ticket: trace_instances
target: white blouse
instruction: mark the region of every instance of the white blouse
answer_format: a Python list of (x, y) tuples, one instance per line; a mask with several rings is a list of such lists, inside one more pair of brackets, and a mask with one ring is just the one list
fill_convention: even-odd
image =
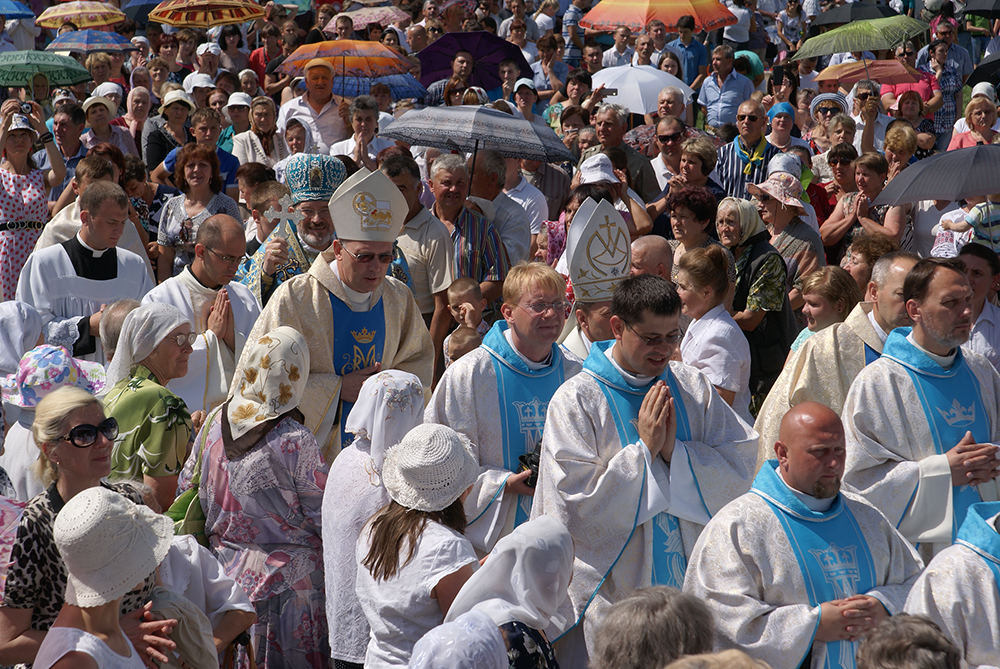
[(281, 133), (275, 133), (272, 138), (272, 152), (269, 156), (264, 150), (260, 140), (252, 130), (248, 130), (233, 137), (233, 148), (232, 153), (239, 161), (241, 165), (253, 162), (261, 163), (271, 168), (278, 162), (290, 156), (290, 151)]
[(747, 424), (753, 425), (754, 421), (749, 411), (750, 396), (749, 383), (751, 367), (750, 360), (750, 349), (745, 335), (721, 303), (689, 325), (680, 346), (682, 361), (703, 372), (714, 386), (736, 393), (732, 408)]

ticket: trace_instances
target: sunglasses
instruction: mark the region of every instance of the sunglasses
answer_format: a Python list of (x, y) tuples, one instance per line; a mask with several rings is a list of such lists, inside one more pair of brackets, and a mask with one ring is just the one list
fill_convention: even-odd
[(827, 115), (833, 115), (841, 111), (839, 107), (818, 107), (816, 111), (820, 114)]
[(56, 442), (69, 441), (77, 448), (88, 448), (96, 442), (98, 433), (103, 434), (108, 440), (113, 442), (117, 437), (119, 433), (119, 428), (116, 419), (112, 417), (105, 420), (96, 426), (91, 424), (81, 424), (71, 429), (69, 433), (56, 439)]
[(658, 141), (662, 144), (679, 141), (685, 134), (684, 131), (665, 135), (657, 135)]
[(758, 121), (761, 117), (757, 115), (753, 114), (748, 114), (744, 115), (737, 115), (737, 121), (740, 122), (746, 120), (752, 123)]
[(355, 254), (345, 247), (341, 248), (358, 262), (362, 264), (368, 264), (377, 258), (380, 264), (387, 265), (393, 261), (394, 257), (394, 253), (386, 253), (376, 254), (367, 252), (359, 254)]
[(828, 165), (831, 166), (848, 165), (852, 163), (852, 161), (848, 159), (835, 158), (828, 160)]
[(872, 97), (872, 93), (859, 93), (855, 95), (855, 99), (862, 101), (866, 101)]
[(915, 51), (902, 51), (904, 52), (899, 52), (896, 54), (896, 58), (905, 56), (906, 57), (911, 57), (915, 55)]
[(763, 192), (759, 193), (761, 194), (756, 195), (757, 200), (762, 204), (766, 205), (773, 199), (771, 196)]
[(427, 30), (427, 32), (432, 33), (442, 33), (444, 29), (433, 27), (432, 27)]

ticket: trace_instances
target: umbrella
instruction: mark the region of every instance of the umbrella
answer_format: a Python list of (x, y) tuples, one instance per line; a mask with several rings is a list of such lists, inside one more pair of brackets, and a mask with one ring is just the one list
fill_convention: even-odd
[(335, 32), (336, 19), (340, 16), (350, 17), (356, 30), (364, 28), (371, 24), (377, 24), (383, 27), (396, 21), (410, 18), (410, 14), (392, 6), (386, 7), (364, 7), (360, 9), (341, 13), (333, 18), (325, 27), (324, 31)]
[(473, 55), (474, 67), (468, 85), (478, 86), (488, 91), (496, 88), (501, 85), (498, 70), (499, 63), (506, 58), (513, 58), (518, 64), (522, 73), (530, 73), (531, 69), (520, 50), (517, 46), (485, 31), (448, 33), (417, 53), (421, 63), (421, 84), (428, 86), (437, 81), (450, 78), (452, 74), (451, 60), (457, 51), (466, 51)]
[(852, 61), (826, 68), (816, 77), (814, 81), (838, 81), (842, 84), (850, 85), (860, 80), (869, 78), (882, 84), (893, 85), (907, 83), (915, 83), (921, 80), (923, 74), (917, 70), (895, 60), (874, 60), (865, 59), (861, 61)]
[(43, 74), (48, 78), (50, 86), (71, 86), (91, 80), (91, 75), (85, 68), (72, 58), (45, 51), (27, 51), (0, 52), (0, 86), (29, 86), (35, 74)]
[(0, 0), (0, 13), (8, 20), (28, 18), (35, 18), (35, 13), (31, 8), (24, 4), (15, 0)]
[(372, 78), (407, 73), (412, 65), (396, 52), (378, 42), (354, 40), (334, 40), (299, 46), (276, 70), (281, 73), (296, 76), (303, 76), (305, 64), (314, 59), (328, 60), (338, 71), (337, 77), (361, 77)]
[(552, 162), (577, 160), (548, 126), (530, 122), (490, 108), (471, 106), (433, 107), (408, 112), (394, 122), (379, 136), (416, 145), (429, 146), (448, 151), (475, 152), (481, 149), (495, 149), (507, 157)]
[(138, 22), (143, 22), (147, 21), (149, 12), (157, 6), (161, 0), (130, 0), (127, 4), (122, 7), (122, 10), (128, 18)]
[(969, 0), (962, 11), (967, 14), (971, 14), (981, 16), (990, 19), (995, 19), (1000, 18), (1000, 3), (996, 0)]
[(998, 192), (997, 184), (1000, 180), (1000, 145), (991, 144), (957, 149), (933, 155), (909, 166), (889, 182), (874, 201), (874, 205), (886, 204), (897, 205), (929, 199), (955, 201), (969, 197), (987, 195)]
[(477, 4), (476, 0), (448, 0), (440, 6), (439, 11), (440, 15), (444, 16), (447, 11), (452, 7), (459, 4), (466, 12), (472, 12), (474, 13), (477, 8)]
[(885, 50), (893, 48), (911, 37), (921, 34), (928, 29), (928, 25), (906, 16), (894, 16), (847, 24), (807, 40), (801, 49), (791, 58), (794, 60), (838, 53)]
[(635, 32), (643, 31), (648, 22), (654, 19), (659, 19), (665, 23), (668, 31), (674, 31), (679, 17), (686, 15), (694, 16), (696, 32), (712, 30), (737, 23), (737, 19), (722, 3), (715, 0), (614, 0), (614, 2), (603, 2), (593, 7), (580, 21), (580, 25), (585, 28), (612, 30), (621, 25), (628, 26)]
[(206, 28), (220, 25), (237, 24), (264, 18), (265, 12), (261, 6), (248, 0), (165, 0), (149, 13), (148, 20), (173, 26)]
[(71, 21), (80, 29), (86, 28), (108, 26), (126, 20), (125, 14), (118, 9), (111, 5), (91, 0), (78, 0), (48, 7), (38, 17), (35, 24), (42, 27), (57, 29), (65, 22)]
[(1000, 53), (995, 53), (983, 59), (973, 71), (966, 85), (973, 88), (977, 83), (988, 82), (992, 84), (997, 81), (1000, 74)]
[(865, 2), (855, 2), (848, 4), (840, 5), (826, 11), (821, 12), (810, 25), (817, 26), (835, 26), (860, 21), (895, 16), (899, 13), (886, 5), (872, 4)]
[(63, 52), (72, 52), (86, 54), (95, 52), (116, 53), (135, 51), (140, 50), (135, 45), (117, 33), (88, 29), (69, 32), (59, 36), (46, 47), (46, 51)]
[(428, 93), (426, 88), (414, 77), (410, 74), (396, 74), (379, 77), (363, 77), (339, 76), (334, 78), (332, 92), (336, 95), (343, 97), (355, 97), (361, 95), (368, 95), (372, 85), (381, 83), (389, 86), (392, 99), (396, 100), (412, 98), (424, 98)]
[(594, 90), (603, 83), (606, 89), (618, 89), (618, 95), (605, 97), (606, 101), (620, 104), (637, 114), (653, 113), (657, 110), (659, 92), (666, 86), (675, 86), (685, 94), (685, 104), (689, 103), (694, 91), (678, 78), (650, 66), (633, 66), (626, 65), (602, 69), (594, 74), (592, 78)]

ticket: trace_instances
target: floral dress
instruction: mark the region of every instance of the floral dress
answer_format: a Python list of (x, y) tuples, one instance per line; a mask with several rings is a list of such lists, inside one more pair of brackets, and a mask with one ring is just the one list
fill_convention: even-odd
[(509, 669), (560, 669), (553, 649), (543, 632), (532, 628), (518, 621), (514, 621), (500, 625), (499, 629), (506, 646), (509, 664)]
[(218, 413), (209, 427), (202, 465), (200, 500), (206, 516), (205, 530), (212, 550), (228, 575), (239, 583), (256, 607), (257, 621), (250, 631), (258, 668), (267, 669), (331, 666), (325, 603), (324, 562), (321, 535), (321, 508), (328, 471), (313, 433), (293, 419), (287, 416), (245, 454), (231, 460), (226, 454), (222, 436), (222, 412)]
[(19, 276), (28, 256), (32, 251), (44, 225), (49, 219), (45, 186), (45, 173), (38, 169), (32, 170), (26, 175), (20, 175), (0, 168), (0, 295), (0, 301), (14, 300)]

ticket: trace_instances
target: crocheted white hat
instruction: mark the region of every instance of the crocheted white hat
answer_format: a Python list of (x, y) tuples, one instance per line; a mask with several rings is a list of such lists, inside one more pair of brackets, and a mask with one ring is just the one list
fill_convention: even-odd
[(383, 482), (392, 500), (407, 508), (423, 511), (440, 511), (452, 504), (475, 481), (479, 467), (471, 442), (465, 437), (446, 426), (435, 424), (423, 424), (410, 431), (397, 446), (389, 450), (383, 465)]

